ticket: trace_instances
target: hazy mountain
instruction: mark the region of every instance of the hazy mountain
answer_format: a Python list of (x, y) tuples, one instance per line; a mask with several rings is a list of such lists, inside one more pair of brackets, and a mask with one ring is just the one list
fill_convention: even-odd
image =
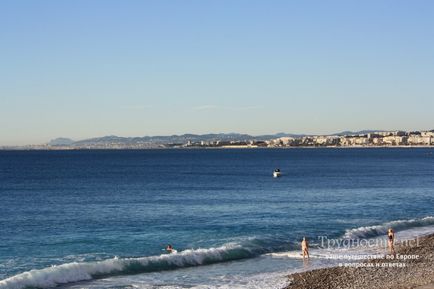
[[(296, 134), (284, 133), (280, 133), (254, 136), (249, 134), (231, 133), (205, 134), (185, 134), (181, 135), (159, 136), (127, 137), (121, 137), (113, 135), (93, 138), (76, 141), (66, 138), (57, 138), (49, 142), (48, 145), (55, 146), (70, 146), (74, 147), (93, 146), (97, 145), (102, 146), (118, 145), (122, 146), (135, 145), (144, 145), (152, 147), (169, 144), (185, 144), (190, 141), (194, 143), (200, 142), (225, 141), (252, 141), (250, 140), (262, 141), (284, 137), (292, 137), (297, 138), (307, 136), (304, 134)], [(356, 135), (382, 131), (380, 130), (363, 130), (358, 132), (346, 131), (340, 132), (332, 135)]]
[(248, 134), (230, 133), (219, 133), (217, 134), (185, 134), (181, 135), (159, 136), (128, 137), (121, 137), (112, 135), (75, 141), (65, 138), (58, 138), (49, 142), (48, 145), (57, 146), (63, 145), (74, 146), (81, 146), (113, 144), (125, 145), (142, 144), (162, 145), (165, 144), (184, 144), (189, 141), (194, 142), (199, 142), (203, 141), (207, 142), (214, 141), (232, 141), (267, 140), (282, 137), (299, 137), (304, 135), (296, 134), (279, 133), (275, 134), (254, 136)]
[(360, 131), (345, 131), (333, 134), (332, 135), (342, 136), (345, 135), (353, 135), (366, 134), (378, 132), (385, 132), (385, 130), (362, 130)]
[(70, 145), (74, 143), (74, 140), (68, 138), (64, 138), (60, 137), (52, 140), (48, 143), (48, 145), (53, 146), (59, 146)]

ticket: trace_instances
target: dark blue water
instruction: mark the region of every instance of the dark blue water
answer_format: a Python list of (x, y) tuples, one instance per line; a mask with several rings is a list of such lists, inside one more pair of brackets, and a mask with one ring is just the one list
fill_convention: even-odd
[[(171, 242), (177, 250), (217, 247), (235, 243), (248, 250), (232, 252), (221, 260), (249, 258), (270, 252), (294, 249), (303, 235), (315, 240), (317, 235), (342, 236), (347, 229), (379, 224), (390, 221), (423, 218), (434, 214), (434, 148), (406, 149), (395, 148), (391, 149), (273, 149), (187, 150), (95, 151), (0, 151), (0, 280), (23, 272), (76, 261), (86, 262), (111, 258), (139, 257), (160, 255), (166, 244)], [(272, 170), (278, 167), (284, 172), (282, 178), (272, 178)], [(154, 270), (139, 268), (136, 273)]]

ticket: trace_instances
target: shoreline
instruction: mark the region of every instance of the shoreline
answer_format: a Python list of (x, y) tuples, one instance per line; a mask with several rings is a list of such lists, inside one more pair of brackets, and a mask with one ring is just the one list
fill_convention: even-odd
[[(369, 288), (388, 289), (405, 288), (430, 289), (434, 288), (434, 234), (419, 237), (419, 245), (413, 247), (400, 244), (396, 245), (396, 250), (397, 256), (403, 255), (408, 256), (420, 256), (416, 259), (404, 260), (393, 260), (381, 259), (365, 261), (356, 264), (361, 267), (346, 266), (340, 266), (317, 269), (303, 272), (295, 273), (289, 275), (289, 285), (284, 289), (330, 289)], [(401, 264), (399, 267), (395, 264)]]
[[(401, 255), (410, 256), (416, 255), (422, 258), (402, 260), (368, 259), (369, 261), (359, 263), (341, 260), (349, 264), (370, 264), (374, 266), (361, 267), (357, 268), (352, 266), (346, 267), (332, 267), (330, 263), (309, 271), (295, 272), (287, 277), (281, 270), (279, 274), (279, 283), (272, 286), (264, 286), (260, 288), (309, 289), (381, 288), (379, 289), (392, 288), (434, 289), (434, 232), (427, 235), (413, 233), (399, 239), (396, 245), (396, 252)], [(101, 260), (88, 263), (84, 262), (80, 263), (65, 263), (55, 266), (27, 271), (10, 277), (0, 281), (0, 288), (25, 288), (29, 287), (42, 288), (61, 286), (76, 286), (70, 284), (78, 284), (99, 279), (105, 274), (104, 278), (131, 275), (126, 271), (112, 271), (129, 264), (129, 260), (134, 259), (139, 262), (156, 256), (145, 256), (132, 258), (117, 258)], [(195, 251), (187, 249), (181, 252), (181, 259), (186, 261), (187, 266), (175, 267), (167, 270), (185, 268), (222, 263), (228, 261), (232, 262), (239, 259), (226, 260), (203, 264), (201, 260), (195, 265), (191, 265), (190, 253)], [(76, 269), (91, 275), (91, 279), (75, 280), (74, 281)], [(385, 263), (399, 263), (405, 263), (405, 267), (394, 266), (389, 268), (385, 268), (374, 265)], [(226, 251), (224, 247), (210, 248), (208, 257), (214, 256), (216, 250), (221, 253)], [(172, 257), (176, 259), (178, 255), (160, 255), (164, 264)], [(267, 278), (273, 277), (270, 273), (263, 284), (271, 284), (277, 280)], [(368, 254), (369, 256), (384, 256), (384, 252), (380, 254), (376, 251)], [(46, 279), (50, 281), (52, 285), (45, 286)], [(139, 273), (162, 272), (160, 271), (144, 271)], [(180, 260), (173, 260), (175, 264), (179, 264)], [(103, 275), (92, 275), (96, 272)], [(56, 272), (50, 272), (55, 268)], [(65, 282), (66, 278), (70, 281)]]
[(161, 147), (139, 148), (127, 148), (129, 147), (121, 148), (0, 148), (0, 151), (6, 152), (17, 151), (137, 151), (160, 150), (238, 150), (281, 150), (304, 149), (378, 149), (382, 148), (387, 149), (400, 149), (398, 148), (411, 149), (434, 148), (434, 145), (394, 145), (386, 146), (381, 146), (294, 146), (282, 147), (238, 146), (207, 147)]

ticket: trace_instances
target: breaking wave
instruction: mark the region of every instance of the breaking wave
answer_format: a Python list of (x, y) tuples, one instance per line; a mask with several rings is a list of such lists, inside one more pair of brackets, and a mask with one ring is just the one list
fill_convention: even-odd
[[(112, 258), (101, 261), (85, 262), (73, 262), (45, 268), (31, 270), (0, 281), (0, 289), (50, 288), (65, 284), (113, 276), (137, 274), (141, 273), (156, 272), (181, 268), (205, 265), (255, 257), (267, 253), (273, 257), (301, 258), (297, 244), (288, 245), (281, 240), (274, 239), (274, 246), (270, 246), (270, 240), (262, 240), (254, 239), (242, 245), (238, 243), (228, 243), (219, 247), (204, 249), (191, 249), (172, 254), (165, 254), (157, 256), (130, 258)], [(434, 216), (429, 216), (424, 218), (405, 220), (400, 220), (388, 222), (379, 225), (362, 227), (346, 230), (343, 237), (348, 239), (369, 238), (380, 236), (386, 234), (387, 229), (391, 227), (397, 231), (401, 231), (421, 227), (434, 226)], [(328, 254), (318, 252), (313, 257), (322, 258)], [(295, 251), (286, 251), (289, 247)], [(312, 248), (317, 247), (313, 244)]]
[(210, 264), (252, 257), (262, 254), (261, 250), (256, 250), (243, 247), (238, 244), (227, 244), (220, 247), (206, 249), (186, 250), (178, 253), (155, 256), (135, 258), (115, 258), (94, 262), (78, 262), (68, 263), (38, 270), (31, 270), (0, 281), (0, 288), (16, 289), (29, 288), (48, 288), (57, 286), (63, 284), (100, 278), (111, 276), (134, 274), (159, 271)]
[(423, 218), (406, 220), (400, 220), (388, 222), (378, 225), (361, 227), (347, 230), (344, 235), (344, 238), (351, 239), (370, 238), (380, 236), (386, 234), (389, 228), (393, 228), (395, 231), (399, 230), (403, 230), (420, 227), (434, 225), (434, 216), (428, 216)]

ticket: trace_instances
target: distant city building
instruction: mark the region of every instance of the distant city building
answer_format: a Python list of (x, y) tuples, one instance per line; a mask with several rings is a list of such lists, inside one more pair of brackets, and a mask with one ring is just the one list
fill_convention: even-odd
[[(94, 149), (139, 149), (162, 148), (192, 148), (196, 147), (211, 148), (221, 147), (228, 148), (281, 147), (348, 147), (393, 146), (434, 146), (434, 130), (428, 131), (414, 131), (410, 132), (400, 131), (376, 132), (370, 132), (366, 134), (348, 135), (324, 135), (292, 137), (281, 137), (273, 139), (261, 139), (255, 140), (254, 137), (247, 135), (239, 135), (233, 134), (226, 138), (224, 134), (216, 135), (204, 139), (199, 135), (186, 135), (171, 137), (154, 137), (154, 141), (149, 140), (152, 137), (138, 138), (122, 138), (114, 136), (110, 136), (79, 141), (74, 141), (67, 139), (56, 139), (47, 144), (16, 147), (0, 147), (2, 149), (51, 150)], [(222, 139), (218, 138), (222, 135)]]

